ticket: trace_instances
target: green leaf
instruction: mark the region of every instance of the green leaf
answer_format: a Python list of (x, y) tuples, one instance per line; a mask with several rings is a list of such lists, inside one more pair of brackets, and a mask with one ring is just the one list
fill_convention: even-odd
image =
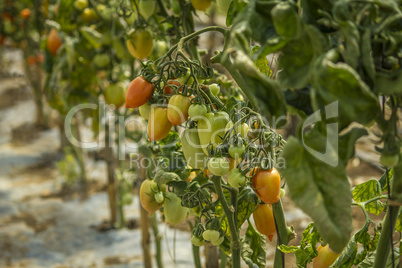
[[(360, 54), (360, 36), (359, 31), (356, 24), (351, 21), (347, 21), (345, 22), (339, 22), (340, 27), (344, 35), (345, 41), (345, 49), (340, 51), (343, 57), (343, 58), (348, 65), (355, 69), (357, 67)], [(371, 39), (369, 42), (371, 43)]]
[(392, 72), (388, 74), (382, 73), (377, 73), (375, 81), (374, 90), (375, 92), (379, 94), (390, 95), (397, 95), (401, 96), (402, 94), (401, 90), (402, 86), (402, 69), (398, 69), (398, 70)]
[(254, 190), (249, 187), (244, 187), (241, 191), (239, 195), (238, 201), (237, 220), (237, 228), (239, 228), (240, 229), (243, 224), (252, 214), (255, 210), (259, 203), (259, 199), (256, 194)]
[(102, 45), (102, 41), (103, 37), (102, 34), (95, 30), (89, 27), (85, 26), (84, 26), (80, 28), (80, 31), (81, 33), (88, 42), (95, 48), (100, 48)]
[(281, 84), (285, 87), (296, 89), (302, 88), (306, 86), (309, 82), (312, 65), (314, 57), (314, 51), (312, 42), (308, 34), (305, 32), (300, 38), (290, 41), (286, 46), (282, 48), (281, 52), (281, 56), (279, 57), (278, 68), (279, 72), (278, 73), (278, 79)]
[(399, 232), (402, 232), (402, 212), (401, 212), (398, 218), (395, 226), (395, 230)]
[[(399, 255), (400, 257), (400, 250), (397, 246), (393, 248), (394, 252), (394, 257), (395, 257), (394, 261), (394, 265), (393, 266), (392, 259), (392, 254), (389, 255), (385, 268), (388, 268), (399, 267), (400, 260)], [(372, 255), (371, 255), (362, 262), (358, 267), (359, 268), (371, 268), (374, 266), (375, 254), (374, 252)]]
[(371, 32), (369, 28), (367, 28), (364, 33), (362, 37), (361, 48), (363, 57), (362, 58), (363, 67), (366, 72), (368, 76), (372, 81), (376, 81), (375, 78), (375, 66), (373, 57), (371, 53), (372, 53), (371, 36)]
[[(268, 59), (265, 57), (263, 57), (256, 60), (255, 59), (255, 64), (261, 73), (262, 73), (270, 77), (272, 76), (272, 70), (270, 69)], [(252, 52), (253, 55), (259, 48), (259, 46), (255, 46), (257, 47), (253, 47)]]
[(249, 266), (254, 267), (255, 265), (258, 267), (265, 267), (266, 263), (266, 257), (265, 246), (266, 248), (265, 236), (257, 232), (251, 224), (249, 224), (242, 244), (242, 250), (241, 255), (243, 259)]
[[(352, 192), (353, 196), (353, 199), (358, 202), (362, 202), (367, 201), (375, 197), (380, 196), (382, 192), (381, 190), (381, 186), (377, 180), (370, 180), (366, 182), (359, 185), (354, 188)], [(383, 210), (384, 212), (385, 204), (378, 200), (377, 201), (371, 202), (370, 203), (365, 205), (366, 210), (370, 213), (377, 215), (379, 215)]]
[(237, 14), (239, 14), (247, 5), (247, 3), (243, 1), (236, 0), (232, 0), (230, 4), (228, 10), (228, 12), (226, 18), (226, 25), (228, 26), (232, 25), (233, 21)]
[(317, 95), (313, 104), (317, 110), (324, 109), (324, 106), (340, 101), (338, 119), (340, 131), (354, 121), (358, 122), (362, 124), (367, 124), (377, 117), (380, 110), (377, 98), (370, 90), (368, 86), (363, 81), (357, 72), (348, 65), (344, 63), (334, 63), (322, 56), (316, 63), (314, 68), (312, 84)]
[(339, 159), (344, 162), (345, 167), (346, 166), (349, 159), (354, 156), (355, 152), (355, 146), (356, 140), (363, 136), (368, 134), (367, 130), (366, 130), (362, 128), (354, 128), (345, 134), (341, 136), (339, 136)]
[(281, 245), (277, 247), (284, 253), (290, 253), (294, 252), (295, 254), (297, 267), (306, 267), (308, 263), (312, 261), (314, 257), (316, 257), (318, 253), (316, 248), (316, 244), (320, 241), (321, 237), (312, 223), (306, 227), (303, 233), (301, 243), (300, 241), (300, 246), (291, 246)]
[(318, 135), (315, 130), (311, 135), (304, 135), (304, 141), (306, 146), (303, 146), (300, 141), (293, 137), (290, 137), (281, 154), (285, 160), (286, 168), (280, 168), (280, 172), (287, 180), (292, 200), (306, 213), (313, 219), (315, 225), (325, 242), (329, 243), (332, 249), (337, 252), (341, 252), (349, 240), (352, 229), (351, 204), (351, 192), (345, 169), (341, 163), (335, 167), (327, 164), (316, 158), (307, 151), (306, 147), (319, 152), (325, 150), (326, 142), (325, 137)]

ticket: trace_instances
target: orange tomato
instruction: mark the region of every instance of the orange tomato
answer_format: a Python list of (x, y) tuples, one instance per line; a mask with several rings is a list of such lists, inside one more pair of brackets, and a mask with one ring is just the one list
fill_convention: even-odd
[(154, 86), (143, 77), (139, 76), (140, 77), (137, 77), (129, 84), (128, 89), (126, 95), (126, 108), (137, 108), (145, 104), (152, 97)]
[(27, 8), (26, 8), (22, 10), (20, 14), (21, 17), (26, 20), (27, 19), (30, 17), (30, 10)]
[(147, 129), (148, 134), (149, 138), (149, 141), (152, 141), (164, 139), (168, 134), (172, 126), (171, 122), (168, 120), (167, 113), (167, 109), (163, 107), (155, 107), (157, 108), (152, 108), (150, 113), (149, 115), (149, 119)]
[(272, 205), (268, 204), (260, 204), (253, 213), (253, 217), (256, 227), (257, 230), (262, 234), (267, 236), (271, 242), (273, 238), (276, 233), (276, 230), (274, 217), (273, 212)]
[(316, 256), (313, 260), (313, 268), (327, 268), (331, 266), (339, 256), (341, 254), (337, 253), (336, 253), (330, 249), (328, 243), (326, 246), (322, 247), (322, 245), (319, 245), (317, 249), (318, 253), (317, 258)]
[(261, 200), (267, 204), (273, 204), (278, 202), (280, 197), (280, 176), (278, 171), (274, 167), (273, 169), (267, 170), (258, 169), (256, 173), (252, 178), (252, 184), (258, 196)]
[(48, 35), (47, 42), (47, 47), (50, 53), (51, 52), (53, 55), (57, 55), (57, 52), (61, 45), (62, 45), (62, 41), (58, 34), (57, 30), (53, 28), (52, 28), (49, 33)]

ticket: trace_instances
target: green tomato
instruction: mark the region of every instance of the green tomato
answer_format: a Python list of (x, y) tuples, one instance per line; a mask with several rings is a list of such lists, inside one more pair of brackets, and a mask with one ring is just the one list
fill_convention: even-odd
[(74, 2), (74, 6), (77, 10), (82, 11), (86, 8), (88, 7), (88, 0), (77, 0)]
[(286, 192), (286, 190), (282, 188), (280, 190), (280, 198), (283, 198), (285, 196)]
[(168, 50), (167, 44), (166, 41), (162, 40), (159, 40), (155, 42), (155, 47), (156, 53), (158, 58), (163, 56)]
[(202, 237), (203, 235), (204, 240), (212, 242), (217, 242), (219, 240), (220, 236), (220, 235), (219, 231), (215, 230), (206, 230), (204, 231)]
[(130, 205), (132, 203), (133, 199), (133, 197), (131, 193), (125, 193), (124, 195), (123, 193), (122, 199), (122, 203), (125, 205)]
[(229, 161), (226, 158), (222, 157), (212, 157), (208, 162), (208, 169), (213, 175), (218, 176), (222, 176), (226, 175), (229, 171), (230, 167)]
[(233, 168), (229, 173), (228, 182), (231, 187), (238, 188), (241, 186), (244, 186), (246, 182), (246, 177), (242, 174), (238, 168)]
[(224, 240), (224, 236), (220, 237), (218, 240), (214, 241), (211, 241), (211, 243), (215, 246), (219, 246)]
[(205, 240), (204, 240), (201, 238), (194, 235), (193, 235), (191, 239), (191, 243), (195, 246), (198, 246), (199, 247), (204, 245), (205, 244)]
[(125, 89), (122, 85), (118, 83), (119, 84), (113, 84), (106, 87), (104, 92), (105, 98), (107, 104), (112, 104), (116, 106), (116, 108), (120, 108), (125, 102), (125, 96), (126, 94)]
[(139, 11), (142, 17), (144, 17), (147, 21), (149, 17), (151, 17), (155, 10), (155, 1), (153, 0), (140, 0), (139, 3)]
[(140, 115), (143, 119), (147, 120), (149, 119), (149, 115), (151, 110), (151, 105), (148, 103), (147, 103), (143, 104), (143, 105), (139, 107), (139, 111)]
[(122, 42), (119, 38), (114, 38), (112, 42), (112, 47), (115, 52), (116, 56), (120, 59), (122, 60), (126, 59), (128, 55), (127, 52), (127, 51)]
[(245, 146), (243, 145), (239, 146), (230, 146), (229, 149), (229, 154), (232, 158), (237, 159), (241, 158), (245, 150)]
[(164, 197), (163, 192), (157, 192), (156, 194), (155, 192), (154, 198), (155, 196), (155, 201), (158, 203), (162, 203), (164, 201)]
[(192, 128), (190, 129), (185, 129), (182, 134), (181, 137), (182, 150), (186, 160), (189, 166), (193, 168), (199, 169), (203, 169), (205, 167), (207, 160), (207, 158), (200, 144), (199, 136), (197, 130), (198, 129)]
[(218, 8), (225, 16), (227, 15), (228, 11), (231, 1), (232, 0), (216, 0)]
[(100, 54), (97, 54), (93, 59), (93, 61), (96, 67), (100, 68), (104, 68), (107, 67), (110, 63), (110, 59), (108, 54), (104, 53)]
[(188, 111), (189, 116), (193, 121), (197, 121), (200, 119), (204, 118), (207, 113), (207, 108), (205, 105), (201, 104), (191, 104)]
[(137, 12), (133, 11), (130, 15), (131, 16), (125, 17), (125, 20), (128, 26), (132, 26), (134, 23), (136, 19), (137, 21)]
[(399, 155), (397, 154), (392, 155), (388, 155), (383, 153), (380, 158), (380, 164), (386, 167), (391, 168), (397, 165), (399, 161)]
[(220, 88), (218, 84), (214, 83), (214, 84), (209, 85), (209, 88), (211, 92), (214, 96), (217, 96), (220, 92)]
[(167, 222), (173, 225), (175, 225), (185, 220), (188, 210), (187, 208), (182, 206), (181, 203), (181, 199), (175, 194), (171, 192), (167, 192), (165, 197), (164, 204), (164, 214)]
[[(249, 127), (247, 123), (240, 123), (242, 124), (237, 124), (234, 130), (235, 131), (234, 133), (232, 132), (231, 134), (237, 133), (236, 134), (240, 133), (243, 138), (247, 137), (249, 129)], [(225, 127), (225, 132), (227, 132), (233, 128), (234, 124), (232, 121), (229, 121)]]
[(218, 144), (222, 143), (222, 139), (225, 133), (225, 127), (229, 120), (229, 115), (225, 112), (221, 111), (216, 113), (207, 113), (204, 119), (200, 119), (197, 126), (199, 138), (200, 138), (200, 143), (205, 154), (208, 155), (207, 146), (211, 143), (215, 148)]
[(107, 8), (108, 7), (102, 4), (100, 4), (96, 6), (96, 9), (99, 15), (102, 19), (106, 21), (110, 21), (112, 19), (112, 15), (111, 10)]

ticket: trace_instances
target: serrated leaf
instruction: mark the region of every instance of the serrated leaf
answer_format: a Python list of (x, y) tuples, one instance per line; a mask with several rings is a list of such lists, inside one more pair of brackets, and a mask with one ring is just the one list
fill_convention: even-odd
[(249, 224), (242, 244), (242, 250), (241, 255), (244, 261), (250, 266), (254, 267), (255, 265), (258, 267), (265, 267), (266, 263), (266, 257), (265, 246), (266, 248), (265, 236), (257, 232), (251, 224)]
[[(270, 69), (268, 60), (266, 57), (262, 57), (254, 61), (255, 63), (255, 64), (259, 70), (261, 72), (269, 77), (273, 76), (272, 75), (272, 70)], [(253, 47), (252, 52), (252, 56), (259, 48), (259, 46), (255, 46), (257, 47)]]
[[(357, 186), (352, 190), (353, 199), (358, 202), (362, 202), (367, 201), (373, 198), (381, 195), (381, 186), (377, 180), (370, 180)], [(371, 202), (365, 205), (366, 210), (370, 213), (377, 215), (379, 215), (383, 210), (384, 212), (385, 204), (378, 200), (377, 201)]]
[[(393, 265), (392, 258), (392, 254), (389, 255), (387, 262), (385, 265), (385, 268), (388, 268), (399, 267), (400, 260), (399, 255), (400, 257), (400, 250), (398, 247), (394, 247), (393, 250), (394, 250), (394, 254), (395, 260), (394, 258), (394, 263)], [(358, 267), (359, 268), (371, 268), (374, 266), (375, 254), (374, 252), (372, 255), (371, 255), (362, 262)]]
[[(327, 164), (316, 158), (294, 137), (290, 137), (281, 154), (286, 162), (286, 168), (280, 168), (280, 173), (286, 178), (289, 188), (292, 200), (306, 213), (313, 219), (315, 226), (323, 238), (324, 242), (328, 242), (333, 250), (339, 252), (345, 247), (349, 240), (352, 229), (351, 204), (351, 192), (345, 169), (341, 163), (336, 167)], [(325, 137), (317, 135), (304, 135), (304, 141), (311, 149), (319, 152), (325, 151), (326, 143)]]
[(243, 188), (239, 195), (238, 201), (237, 218), (237, 228), (240, 228), (243, 224), (251, 215), (255, 210), (259, 203), (259, 199), (256, 194), (254, 190), (249, 187), (244, 187), (246, 188)]

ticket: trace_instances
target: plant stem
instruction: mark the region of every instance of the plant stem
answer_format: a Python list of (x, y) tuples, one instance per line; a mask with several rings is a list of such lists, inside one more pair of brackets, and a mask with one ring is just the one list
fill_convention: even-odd
[(394, 169), (392, 185), (391, 192), (391, 197), (389, 201), (388, 208), (384, 221), (383, 221), (381, 234), (378, 242), (376, 256), (373, 268), (379, 268), (384, 267), (388, 259), (391, 249), (391, 239), (393, 234), (400, 210), (400, 206), (394, 206), (389, 202), (392, 202), (393, 198), (398, 196), (402, 191), (402, 162), (401, 161)]
[(227, 264), (227, 257), (226, 253), (224, 253), (221, 249), (220, 251), (220, 268), (226, 268)]
[(194, 260), (194, 264), (196, 268), (202, 268), (201, 264), (200, 253), (200, 247), (193, 245), (192, 246), (192, 251)]
[(155, 257), (157, 265), (158, 268), (163, 268), (162, 251), (161, 244), (162, 238), (159, 233), (157, 216), (155, 212), (152, 216), (151, 222), (151, 226), (153, 233), (155, 241), (155, 250), (156, 252)]
[[(276, 228), (277, 233), (278, 237), (277, 244), (279, 246), (283, 244), (286, 245), (288, 244), (293, 235), (289, 230), (286, 224), (286, 222), (282, 205), (282, 204), (280, 199), (277, 203), (272, 205)], [(275, 253), (274, 268), (285, 267), (285, 262), (284, 253), (277, 248)]]
[[(234, 268), (240, 268), (241, 266), (240, 258), (241, 254), (241, 249), (242, 243), (241, 245), (240, 236), (236, 224), (236, 220), (234, 216), (234, 208), (230, 208), (226, 200), (222, 189), (221, 182), (221, 176), (213, 176), (212, 180), (214, 184), (215, 190), (221, 203), (223, 209), (226, 216), (228, 220), (231, 237), (231, 244), (232, 266)], [(236, 190), (230, 193), (233, 195), (237, 195)], [(237, 196), (235, 197), (232, 196), (232, 200), (237, 200)]]

